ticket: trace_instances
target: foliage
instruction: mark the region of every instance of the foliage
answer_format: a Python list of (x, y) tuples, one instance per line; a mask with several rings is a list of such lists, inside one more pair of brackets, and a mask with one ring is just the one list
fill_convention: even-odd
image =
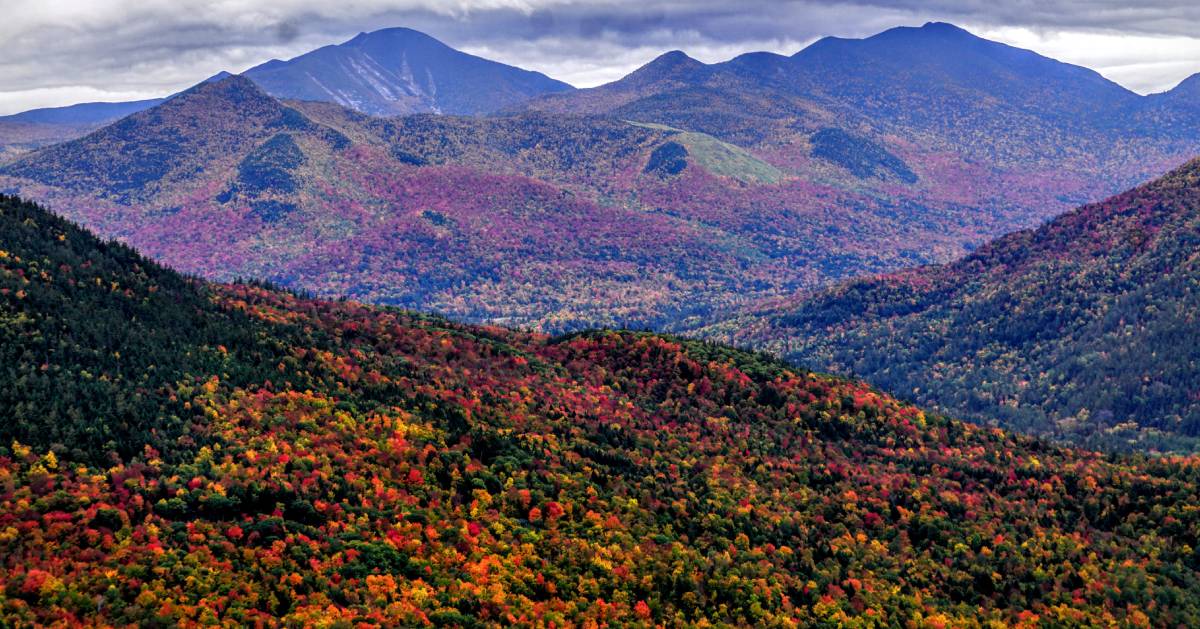
[(280, 133), (273, 136), (243, 159), (239, 165), (237, 182), (241, 188), (254, 192), (271, 191), (290, 193), (297, 189), (297, 183), (292, 172), (305, 161), (304, 155), (290, 134)]
[(889, 173), (905, 183), (916, 183), (917, 177), (903, 161), (881, 146), (865, 138), (859, 137), (837, 128), (827, 128), (819, 131), (811, 137), (813, 155), (828, 160), (845, 168), (858, 177), (884, 176)]
[(687, 166), (688, 150), (682, 145), (677, 142), (672, 141), (663, 144), (652, 152), (643, 172), (657, 175), (664, 178), (680, 174)]
[(1193, 162), (1153, 183), (1068, 214), (1035, 231), (1017, 233), (995, 241), (958, 263), (852, 282), (769, 310), (764, 323), (743, 326), (744, 320), (711, 329), (713, 337), (772, 348), (795, 361), (845, 374), (856, 374), (888, 390), (956, 415), (1096, 446), (1193, 451), (1200, 442), (1200, 398), (1196, 390), (1198, 355), (1194, 317), (1200, 306), (1200, 268), (1196, 267), (1200, 228), (1195, 209), (1200, 206), (1200, 162)]
[[(347, 302), (315, 301), (256, 285), (201, 285), (144, 262), (126, 248), (103, 243), (30, 205), (6, 197), (0, 239), (8, 276), (24, 271), (22, 313), (45, 323), (4, 339), (18, 364), (41, 361), (42, 330), (80, 331), (74, 356), (109, 349), (88, 320), (128, 320), (157, 345), (155, 364), (182, 365), (188, 376), (153, 388), (106, 370), (115, 397), (143, 395), (169, 409), (179, 402), (194, 413), (191, 444), (160, 431), (128, 432), (123, 438), (135, 454), (102, 464), (88, 463), (34, 430), (0, 449), (0, 622), (13, 625), (270, 626), (997, 626), (1072, 625), (1191, 626), (1200, 621), (1198, 461), (1103, 457), (923, 413), (861, 384), (799, 371), (763, 355), (649, 334), (594, 331), (554, 338), (493, 327), (475, 327)], [(0, 413), (26, 402), (44, 408), (46, 390), (11, 387)], [(216, 348), (217, 362), (199, 356), (198, 345), (235, 333), (243, 345)], [(158, 319), (130, 304), (125, 291), (166, 311)], [(85, 308), (57, 309), (72, 285)], [(143, 406), (142, 426), (162, 421), (159, 409)], [(62, 386), (84, 374), (55, 370)], [(88, 417), (64, 417), (62, 424), (83, 428)], [(179, 325), (181, 311), (200, 327), (194, 332)]]

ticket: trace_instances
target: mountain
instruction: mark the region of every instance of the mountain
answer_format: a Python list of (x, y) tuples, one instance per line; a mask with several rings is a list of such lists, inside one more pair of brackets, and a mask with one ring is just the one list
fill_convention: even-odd
[(152, 109), (134, 114), (84, 137), (51, 148), (41, 153), (49, 158), (32, 165), (23, 161), (11, 166), (13, 173), (40, 181), (59, 181), (75, 190), (102, 187), (110, 196), (124, 200), (143, 198), (173, 184), (191, 187), (197, 185), (195, 162), (219, 164), (248, 151), (260, 140), (293, 127), (305, 128), (307, 121), (258, 89), (252, 82), (242, 77), (231, 77), (214, 83), (203, 83)]
[[(287, 99), (333, 102), (370, 114), (386, 116), (428, 112), (469, 115), (485, 114), (507, 108), (536, 96), (573, 90), (570, 85), (533, 72), (462, 53), (421, 32), (404, 28), (392, 28), (358, 35), (343, 44), (326, 46), (287, 61), (276, 59), (254, 67), (243, 73), (271, 94)], [(0, 163), (41, 147), (80, 137), (108, 123), (163, 103), (166, 97), (136, 101), (83, 103), (67, 106), (36, 109), (0, 117)], [(231, 74), (221, 71), (206, 81), (222, 80)]]
[(7, 116), (0, 117), (0, 122), (19, 122), (45, 124), (84, 125), (100, 125), (158, 105), (165, 100), (160, 98), (125, 102), (102, 102), (84, 103), (62, 107), (55, 107), (35, 109)]
[(799, 371), (763, 356), (650, 334), (602, 331), (556, 337), (471, 325), (349, 302), (320, 302), (261, 286), (207, 284), (166, 270), (124, 246), (102, 241), (31, 204), (7, 196), (0, 199), (0, 348), (8, 385), (0, 394), (0, 447), (0, 619), (11, 625), (353, 624), (357, 626), (674, 625), (1023, 624), (1189, 626), (1200, 620), (1200, 580), (1195, 552), (1197, 467), (1193, 459), (1101, 456), (923, 413), (859, 383)]
[(562, 94), (544, 96), (528, 106), (541, 111), (607, 113), (625, 104), (675, 88), (685, 87), (701, 80), (711, 73), (710, 67), (690, 57), (684, 52), (676, 50), (661, 55), (619, 81), (599, 87), (572, 91), (569, 96)]
[[(1022, 113), (1069, 122), (1136, 100), (1140, 97), (1090, 69), (1053, 60), (1034, 52), (990, 41), (950, 24), (933, 22), (918, 28), (898, 27), (858, 41), (829, 37), (812, 44), (789, 59), (801, 73), (795, 80), (800, 90), (827, 95), (842, 102), (857, 101), (858, 108), (895, 117), (917, 116), (934, 118), (947, 110), (1001, 105)], [(910, 98), (924, 96), (932, 110), (918, 111), (911, 107)], [(895, 89), (903, 98), (887, 102), (872, 98)], [(955, 104), (948, 99), (955, 94), (970, 97)]]
[(1169, 99), (1180, 101), (1200, 96), (1200, 73), (1192, 75), (1181, 82), (1174, 88), (1164, 93), (1163, 96)]
[(360, 35), (342, 44), (326, 46), (287, 61), (273, 60), (248, 70), (244, 74), (269, 93), (280, 98), (332, 102), (369, 114), (385, 116), (427, 112), (470, 115), (489, 113), (544, 94), (568, 91), (573, 87), (542, 74), (521, 69), (460, 52), (425, 34), (406, 28), (390, 28)]
[[(601, 325), (666, 329), (686, 320), (706, 320), (758, 298), (776, 296), (848, 276), (950, 256), (983, 220), (956, 207), (931, 207), (802, 179), (750, 151), (706, 134), (603, 117), (533, 113), (487, 118), (428, 116), (373, 118), (333, 104), (275, 100), (244, 76), (204, 84), (80, 139), (49, 147), (0, 169), (0, 188), (43, 198), (67, 216), (179, 269), (213, 279), (264, 278), (314, 293), (436, 311), (462, 318), (565, 330)], [(898, 162), (879, 177), (880, 185), (915, 175)]]
[[(863, 39), (823, 38), (791, 57), (757, 52), (707, 66), (693, 61), (681, 75), (662, 72), (662, 59), (612, 84), (533, 100), (523, 108), (561, 112), (601, 114), (699, 131), (757, 150), (811, 178), (835, 177), (868, 185), (872, 179), (855, 173), (856, 158), (844, 159), (820, 150), (818, 134), (831, 132), (854, 139), (849, 152), (900, 156), (922, 174), (917, 197), (924, 205), (950, 198), (965, 205), (1005, 214), (996, 222), (1012, 228), (1033, 226), (1084, 201), (1108, 196), (1158, 175), (1200, 150), (1200, 136), (1193, 122), (1200, 108), (1183, 98), (1172, 99), (1180, 106), (1163, 109), (1153, 97), (1142, 97), (1085, 68), (1062, 63), (1028, 51), (983, 39), (951, 24), (930, 23), (918, 28), (900, 27)], [(1016, 190), (1055, 190), (1038, 201), (1013, 196)]]
[(1200, 441), (1200, 397), (1195, 386), (1200, 377), (1194, 318), (1200, 307), (1200, 268), (1196, 265), (1200, 231), (1200, 160), (1191, 162), (1156, 181), (1097, 204), (1086, 205), (1038, 229), (1011, 234), (954, 263), (859, 280), (766, 310), (759, 321), (743, 319), (709, 330), (717, 338), (771, 348), (802, 364), (843, 374), (856, 374), (883, 388), (945, 412), (1014, 429), (1060, 437), (1091, 445), (1193, 451)]
[(1197, 105), (1200, 100), (1200, 73), (1186, 79), (1174, 88), (1164, 93), (1155, 94), (1145, 97), (1149, 104), (1130, 113), (1146, 126), (1164, 128), (1174, 131), (1193, 129), (1200, 125), (1200, 109)]
[(23, 155), (40, 148), (82, 136), (95, 129), (92, 125), (77, 126), (73, 125), (26, 123), (22, 122), (0, 121), (0, 164), (11, 162)]
[[(614, 105), (627, 108), (634, 98), (610, 102), (599, 95), (627, 94), (638, 99), (703, 87), (714, 91), (714, 97), (727, 98), (732, 88), (768, 91), (796, 105), (852, 115), (855, 124), (902, 125), (904, 129), (947, 134), (956, 124), (971, 123), (966, 130), (976, 130), (981, 122), (993, 123), (1002, 138), (1034, 129), (1042, 120), (1061, 128), (1085, 124), (1087, 129), (1114, 124), (1111, 114), (1143, 98), (1090, 70), (1050, 59), (1029, 51), (980, 38), (958, 27), (943, 23), (930, 23), (918, 28), (898, 27), (864, 39), (823, 38), (790, 57), (766, 53), (752, 53), (710, 66), (691, 60), (684, 72), (663, 72), (672, 59), (688, 58), (682, 53), (670, 53), (617, 82), (594, 89), (548, 96), (528, 104), (532, 107), (598, 113)], [(1006, 120), (1023, 126), (1007, 130), (995, 124)], [(701, 129), (720, 136), (719, 129)]]

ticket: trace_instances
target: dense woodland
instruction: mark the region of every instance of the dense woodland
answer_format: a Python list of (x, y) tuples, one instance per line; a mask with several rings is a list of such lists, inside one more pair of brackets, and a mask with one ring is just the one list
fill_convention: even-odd
[(1200, 623), (1198, 467), (1196, 459), (1104, 457), (928, 414), (857, 383), (796, 370), (763, 355), (649, 334), (596, 331), (556, 337), (471, 326), (348, 302), (322, 302), (251, 284), (214, 285), (181, 277), (17, 199), (0, 199), (0, 294), (6, 370), (34, 386), (6, 387), (0, 412), (23, 419), (0, 426), (0, 614), (6, 624), (264, 625), (322, 623), (338, 626), (894, 626), (1188, 626)]
[(1200, 392), (1197, 382), (1200, 348), (1195, 332), (1200, 303), (1200, 213), (1200, 162), (1195, 160), (1157, 181), (1101, 203), (1085, 206), (1036, 230), (1017, 233), (989, 244), (961, 262), (857, 281), (767, 310), (759, 322), (752, 316), (708, 329), (712, 337), (771, 348), (791, 359), (816, 368), (860, 375), (882, 389), (957, 416), (1096, 446), (1192, 452), (1200, 442)]

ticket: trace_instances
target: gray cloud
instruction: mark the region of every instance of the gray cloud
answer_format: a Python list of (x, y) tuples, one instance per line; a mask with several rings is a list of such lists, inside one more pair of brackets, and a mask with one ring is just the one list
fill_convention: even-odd
[(1200, 67), (1200, 5), (1190, 1), (1144, 0), (1135, 6), (1114, 0), (891, 0), (741, 0), (413, 0), (261, 0), (243, 3), (191, 0), (0, 0), (0, 37), (7, 43), (0, 59), (0, 113), (87, 100), (147, 97), (174, 92), (221, 70), (239, 71), (272, 58), (287, 58), (319, 46), (344, 41), (360, 31), (402, 25), (420, 29), (464, 50), (543, 72), (575, 84), (588, 85), (618, 78), (667, 49), (682, 49), (704, 61), (718, 61), (752, 49), (791, 53), (822, 35), (865, 36), (893, 26), (936, 19), (955, 22), (988, 37), (1034, 49), (1054, 57), (1092, 67), (1134, 89), (1145, 92), (1168, 88)]

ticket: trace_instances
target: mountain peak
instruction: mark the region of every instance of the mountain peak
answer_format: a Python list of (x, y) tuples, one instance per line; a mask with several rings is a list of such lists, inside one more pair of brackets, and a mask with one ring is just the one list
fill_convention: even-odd
[(667, 52), (660, 55), (650, 63), (667, 63), (674, 64), (694, 62), (698, 64), (700, 63), (681, 50), (676, 49)]
[(869, 43), (889, 42), (897, 40), (909, 40), (914, 41), (934, 39), (968, 41), (973, 40), (986, 41), (964, 29), (951, 23), (930, 21), (919, 27), (909, 26), (902, 26), (894, 27), (865, 38), (848, 38), (833, 36), (824, 37), (792, 56), (799, 57), (807, 53), (815, 52), (831, 46), (839, 46)]
[(964, 35), (975, 37), (972, 33), (958, 26), (951, 23), (934, 21), (924, 23), (918, 30), (928, 33)]
[(445, 46), (443, 42), (425, 33), (406, 27), (390, 27), (368, 32), (361, 32), (353, 38), (344, 43), (345, 46), (359, 46), (369, 43), (386, 41), (392, 44), (398, 41), (429, 43), (434, 43)]
[(659, 80), (683, 78), (695, 72), (708, 68), (705, 64), (693, 58), (679, 50), (673, 50), (662, 54), (632, 73), (627, 78), (639, 81), (655, 81)]
[(899, 42), (912, 43), (931, 42), (964, 44), (972, 42), (979, 42), (994, 43), (979, 37), (968, 31), (951, 23), (930, 21), (919, 27), (906, 26), (894, 27), (862, 40), (868, 42)]
[(326, 46), (285, 61), (274, 60), (247, 70), (244, 74), (273, 96), (288, 99), (331, 102), (373, 115), (401, 115), (417, 113), (485, 114), (544, 94), (571, 90), (571, 86), (543, 75), (461, 52), (426, 34), (409, 28), (393, 27), (360, 34), (342, 44)]
[(691, 70), (706, 67), (705, 64), (691, 57), (681, 50), (673, 50), (660, 55), (645, 65), (642, 69), (654, 69), (660, 72), (664, 71), (671, 72)]
[(274, 100), (251, 80), (245, 76), (226, 73), (221, 73), (203, 81), (171, 98), (168, 102), (187, 97), (204, 96), (238, 100), (253, 99), (261, 99)]
[(203, 82), (207, 83), (219, 81), (226, 79), (234, 75), (227, 71), (222, 70), (208, 78)]

